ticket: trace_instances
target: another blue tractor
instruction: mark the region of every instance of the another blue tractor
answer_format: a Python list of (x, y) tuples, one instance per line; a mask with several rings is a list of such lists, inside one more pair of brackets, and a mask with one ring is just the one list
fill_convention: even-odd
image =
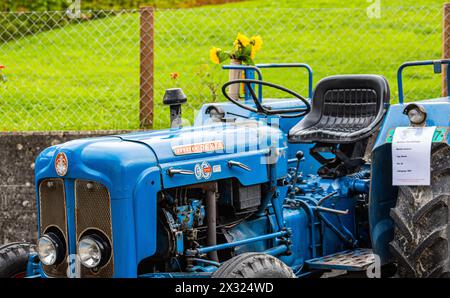
[[(45, 149), (35, 163), (39, 238), (37, 246), (26, 244), (10, 244), (0, 249), (0, 276), (6, 277), (21, 274), (31, 277), (191, 277), (209, 276), (219, 278), (301, 277), (318, 276), (333, 269), (359, 272), (383, 270), (394, 266), (399, 277), (450, 276), (449, 211), (450, 194), (449, 127), (450, 102), (448, 97), (405, 104), (403, 100), (402, 71), (407, 66), (432, 65), (438, 74), (450, 60), (405, 63), (399, 70), (399, 104), (390, 105), (390, 89), (386, 79), (377, 75), (344, 75), (325, 78), (312, 90), (312, 69), (306, 64), (268, 64), (253, 66), (226, 66), (246, 72), (246, 79), (227, 82), (222, 90), (229, 103), (204, 104), (192, 127), (181, 127), (181, 105), (187, 100), (181, 89), (168, 89), (163, 102), (170, 106), (172, 129), (143, 132), (73, 141)], [(431, 186), (393, 186), (392, 138), (399, 127), (435, 128), (431, 148), (431, 167)], [(262, 80), (262, 68), (305, 68), (309, 74), (309, 99), (291, 90)], [(263, 89), (275, 88), (296, 99), (263, 99)], [(245, 96), (242, 101), (227, 94), (227, 87), (233, 84), (244, 85)]]

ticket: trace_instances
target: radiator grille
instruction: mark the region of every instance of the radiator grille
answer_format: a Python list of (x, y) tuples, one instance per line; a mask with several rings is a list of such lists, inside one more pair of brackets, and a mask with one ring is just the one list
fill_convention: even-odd
[[(40, 232), (42, 236), (48, 228), (58, 228), (65, 238), (61, 240), (66, 243), (66, 248), (68, 247), (67, 238), (67, 230), (66, 209), (65, 194), (64, 181), (61, 179), (46, 179), (41, 182), (39, 186), (40, 223)], [(57, 265), (47, 266), (43, 265), (44, 272), (51, 277), (67, 277), (67, 248), (66, 250), (66, 255), (61, 263)]]
[[(110, 197), (110, 195), (106, 187), (96, 182), (81, 180), (75, 180), (75, 187), (76, 225), (76, 238), (78, 242), (85, 232), (91, 230), (97, 230), (104, 234), (108, 239), (112, 248), (113, 244), (112, 233)], [(81, 277), (112, 277), (114, 272), (113, 257), (114, 253), (112, 250), (111, 256), (107, 263), (101, 268), (96, 271), (81, 266)]]

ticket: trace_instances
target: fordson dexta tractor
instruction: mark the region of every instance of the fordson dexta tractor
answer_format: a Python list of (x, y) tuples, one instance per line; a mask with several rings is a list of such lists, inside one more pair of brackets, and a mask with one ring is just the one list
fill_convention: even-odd
[[(78, 140), (44, 149), (35, 162), (39, 238), (36, 246), (23, 243), (5, 245), (0, 251), (0, 273), (3, 277), (23, 274), (30, 277), (193, 277), (208, 276), (218, 278), (300, 277), (317, 276), (330, 270), (363, 271), (390, 268), (399, 277), (450, 276), (449, 248), (449, 207), (450, 193), (449, 126), (450, 102), (448, 97), (405, 104), (403, 100), (402, 70), (407, 66), (431, 65), (438, 74), (450, 64), (450, 60), (405, 63), (399, 70), (399, 103), (390, 105), (391, 95), (387, 79), (377, 75), (340, 75), (322, 79), (313, 90), (312, 70), (307, 64), (268, 64), (253, 66), (226, 66), (241, 69), (247, 78), (226, 82), (222, 90), (229, 103), (204, 104), (192, 127), (181, 127), (181, 106), (187, 99), (180, 89), (167, 89), (163, 102), (170, 106), (172, 125), (170, 129)], [(416, 163), (430, 174), (430, 185), (418, 185), (414, 181), (398, 186), (393, 181), (399, 164), (393, 164), (393, 150), (397, 131), (414, 126), (417, 132), (433, 128), (430, 153), (417, 157)], [(309, 74), (309, 97), (263, 80), (262, 70), (268, 68), (296, 68), (305, 68)], [(263, 90), (274, 88), (295, 99), (263, 99)], [(241, 85), (243, 98), (233, 98), (226, 92), (231, 84)], [(410, 170), (399, 171), (406, 176)]]

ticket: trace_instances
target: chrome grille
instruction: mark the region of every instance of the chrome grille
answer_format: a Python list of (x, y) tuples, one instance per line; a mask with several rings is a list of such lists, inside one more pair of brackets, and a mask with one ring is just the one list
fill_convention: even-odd
[[(40, 218), (40, 232), (42, 236), (49, 228), (57, 228), (65, 238), (61, 240), (66, 244), (66, 248), (68, 247), (67, 238), (66, 201), (64, 183), (63, 179), (45, 179), (39, 185), (39, 196)], [(43, 265), (44, 272), (51, 277), (67, 277), (67, 248), (66, 250), (66, 255), (61, 263), (57, 265), (47, 266)]]
[[(75, 183), (76, 235), (77, 243), (86, 231), (97, 230), (104, 234), (108, 239), (112, 248), (113, 244), (112, 233), (111, 208), (110, 203), (110, 196), (107, 188), (99, 183), (83, 180), (76, 180)], [(107, 263), (97, 271), (86, 268), (82, 266), (80, 273), (81, 277), (113, 277), (114, 269), (113, 259), (114, 253), (112, 250), (111, 256)]]

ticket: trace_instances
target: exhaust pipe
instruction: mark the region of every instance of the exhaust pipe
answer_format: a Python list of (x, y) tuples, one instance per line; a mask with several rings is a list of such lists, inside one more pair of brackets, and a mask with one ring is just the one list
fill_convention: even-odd
[[(217, 222), (216, 195), (216, 190), (212, 190), (208, 189), (206, 192), (206, 211), (207, 217), (206, 215), (207, 225), (207, 246), (213, 246), (217, 245), (217, 225), (216, 220)], [(208, 258), (213, 261), (219, 262), (217, 251), (213, 251), (208, 253)]]

